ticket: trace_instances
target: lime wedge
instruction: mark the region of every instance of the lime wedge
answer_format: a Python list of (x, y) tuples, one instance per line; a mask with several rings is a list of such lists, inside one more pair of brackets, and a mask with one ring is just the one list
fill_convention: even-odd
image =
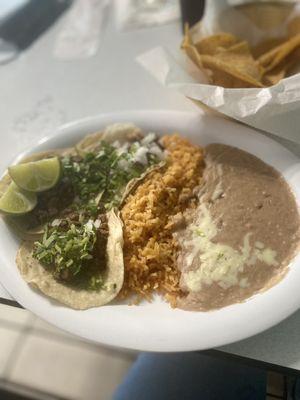
[(20, 215), (28, 212), (32, 210), (36, 206), (37, 202), (37, 197), (36, 193), (26, 191), (20, 188), (13, 182), (12, 182), (6, 191), (0, 199), (0, 211), (6, 214), (16, 215)]
[(16, 184), (21, 188), (27, 191), (34, 192), (41, 192), (47, 190), (51, 188), (56, 184), (59, 179), (60, 175), (60, 162), (57, 156), (53, 158), (45, 159), (33, 162), (31, 162), (15, 165), (8, 168), (9, 175)]

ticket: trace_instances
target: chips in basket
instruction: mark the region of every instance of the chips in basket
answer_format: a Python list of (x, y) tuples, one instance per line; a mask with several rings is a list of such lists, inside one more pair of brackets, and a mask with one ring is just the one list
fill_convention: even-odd
[(192, 34), (187, 25), (185, 29), (185, 36), (181, 46), (187, 55), (194, 63), (199, 68), (205, 72), (211, 84), (217, 85), (228, 88), (248, 88), (263, 87), (273, 85), (277, 83), (282, 79), (288, 76), (295, 64), (300, 63), (300, 34), (296, 29), (298, 25), (293, 25), (291, 31), (294, 35), (285, 39), (279, 39), (269, 40), (261, 43), (252, 49), (247, 41), (244, 41), (229, 33), (221, 33), (204, 38), (198, 41), (194, 41)]

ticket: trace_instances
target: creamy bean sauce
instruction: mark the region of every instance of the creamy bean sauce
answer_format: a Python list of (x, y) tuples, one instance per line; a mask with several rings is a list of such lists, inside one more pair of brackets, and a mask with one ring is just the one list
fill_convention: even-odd
[(287, 271), (289, 263), (299, 249), (300, 233), (300, 221), (298, 209), (294, 196), (281, 174), (258, 158), (246, 152), (233, 147), (221, 144), (212, 144), (206, 147), (205, 156), (206, 166), (203, 177), (203, 183), (198, 192), (199, 203), (197, 208), (186, 211), (182, 217), (184, 222), (174, 234), (179, 246), (178, 266), (181, 271), (180, 285), (185, 295), (178, 302), (178, 308), (207, 311), (243, 301), (258, 292), (264, 291), (281, 280)]

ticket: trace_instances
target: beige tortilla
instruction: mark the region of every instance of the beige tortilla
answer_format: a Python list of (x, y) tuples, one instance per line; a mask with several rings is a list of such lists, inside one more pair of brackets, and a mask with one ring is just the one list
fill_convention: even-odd
[(101, 306), (113, 300), (117, 295), (122, 287), (124, 278), (123, 245), (123, 239), (122, 222), (118, 215), (112, 210), (107, 214), (109, 231), (107, 246), (107, 267), (104, 276), (104, 284), (106, 288), (97, 292), (96, 291), (78, 290), (69, 287), (55, 280), (51, 273), (44, 268), (37, 260), (32, 257), (33, 243), (27, 241), (22, 244), (17, 254), (16, 261), (17, 265), (24, 280), (35, 288), (39, 289), (44, 294), (74, 309), (83, 310), (88, 308)]
[[(98, 132), (88, 135), (84, 138), (76, 145), (76, 149), (80, 155), (86, 152), (93, 151), (98, 146), (100, 141), (104, 140), (109, 143), (114, 143), (112, 142), (119, 141), (121, 145), (126, 142), (134, 141), (142, 136), (142, 131), (137, 127), (133, 124), (129, 123), (117, 123), (110, 125), (102, 132)], [(119, 208), (121, 208), (125, 200), (132, 191), (141, 183), (148, 174), (155, 170), (162, 168), (166, 163), (165, 161), (161, 161), (161, 162), (148, 168), (139, 178), (135, 178), (129, 181), (124, 190)]]
[(142, 136), (141, 130), (133, 124), (129, 123), (117, 123), (110, 125), (102, 132), (98, 132), (85, 136), (75, 147), (77, 151), (80, 155), (83, 153), (93, 151), (98, 146), (100, 141), (104, 140), (109, 143), (114, 143), (112, 142), (118, 141), (122, 144), (129, 141), (133, 141)]

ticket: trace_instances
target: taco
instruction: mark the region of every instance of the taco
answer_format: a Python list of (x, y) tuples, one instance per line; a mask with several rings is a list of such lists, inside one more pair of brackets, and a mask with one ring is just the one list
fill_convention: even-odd
[[(72, 148), (51, 151), (33, 155), (21, 162), (30, 162), (58, 156), (60, 161), (61, 177), (53, 188), (37, 194), (37, 204), (33, 210), (22, 216), (5, 216), (5, 220), (24, 241), (17, 254), (16, 262), (21, 274), (25, 281), (48, 296), (74, 309), (84, 309), (103, 305), (114, 299), (122, 288), (124, 275), (122, 222), (118, 210), (127, 195), (153, 168), (160, 168), (165, 154), (157, 141), (155, 134), (150, 133), (144, 136), (138, 128), (131, 124), (115, 124), (108, 127), (103, 131), (89, 135)], [(7, 174), (0, 182), (0, 190), (3, 194), (12, 181)]]
[[(46, 295), (74, 309), (86, 309), (103, 305), (113, 300), (122, 288), (124, 276), (124, 268), (122, 248), (123, 248), (123, 241), (122, 224), (118, 214), (117, 216), (113, 210), (108, 213), (107, 220), (108, 229), (107, 234), (107, 243), (105, 253), (102, 252), (98, 255), (103, 258), (97, 261), (97, 267), (100, 267), (100, 274), (94, 281), (97, 286), (97, 290), (78, 285), (66, 284), (66, 282), (56, 279), (52, 272), (44, 267), (37, 259), (32, 256), (34, 249), (34, 243), (29, 241), (22, 243), (16, 257), (16, 262), (22, 276), (25, 281)], [(106, 261), (104, 266), (103, 261)], [(96, 276), (91, 275), (92, 278)]]

